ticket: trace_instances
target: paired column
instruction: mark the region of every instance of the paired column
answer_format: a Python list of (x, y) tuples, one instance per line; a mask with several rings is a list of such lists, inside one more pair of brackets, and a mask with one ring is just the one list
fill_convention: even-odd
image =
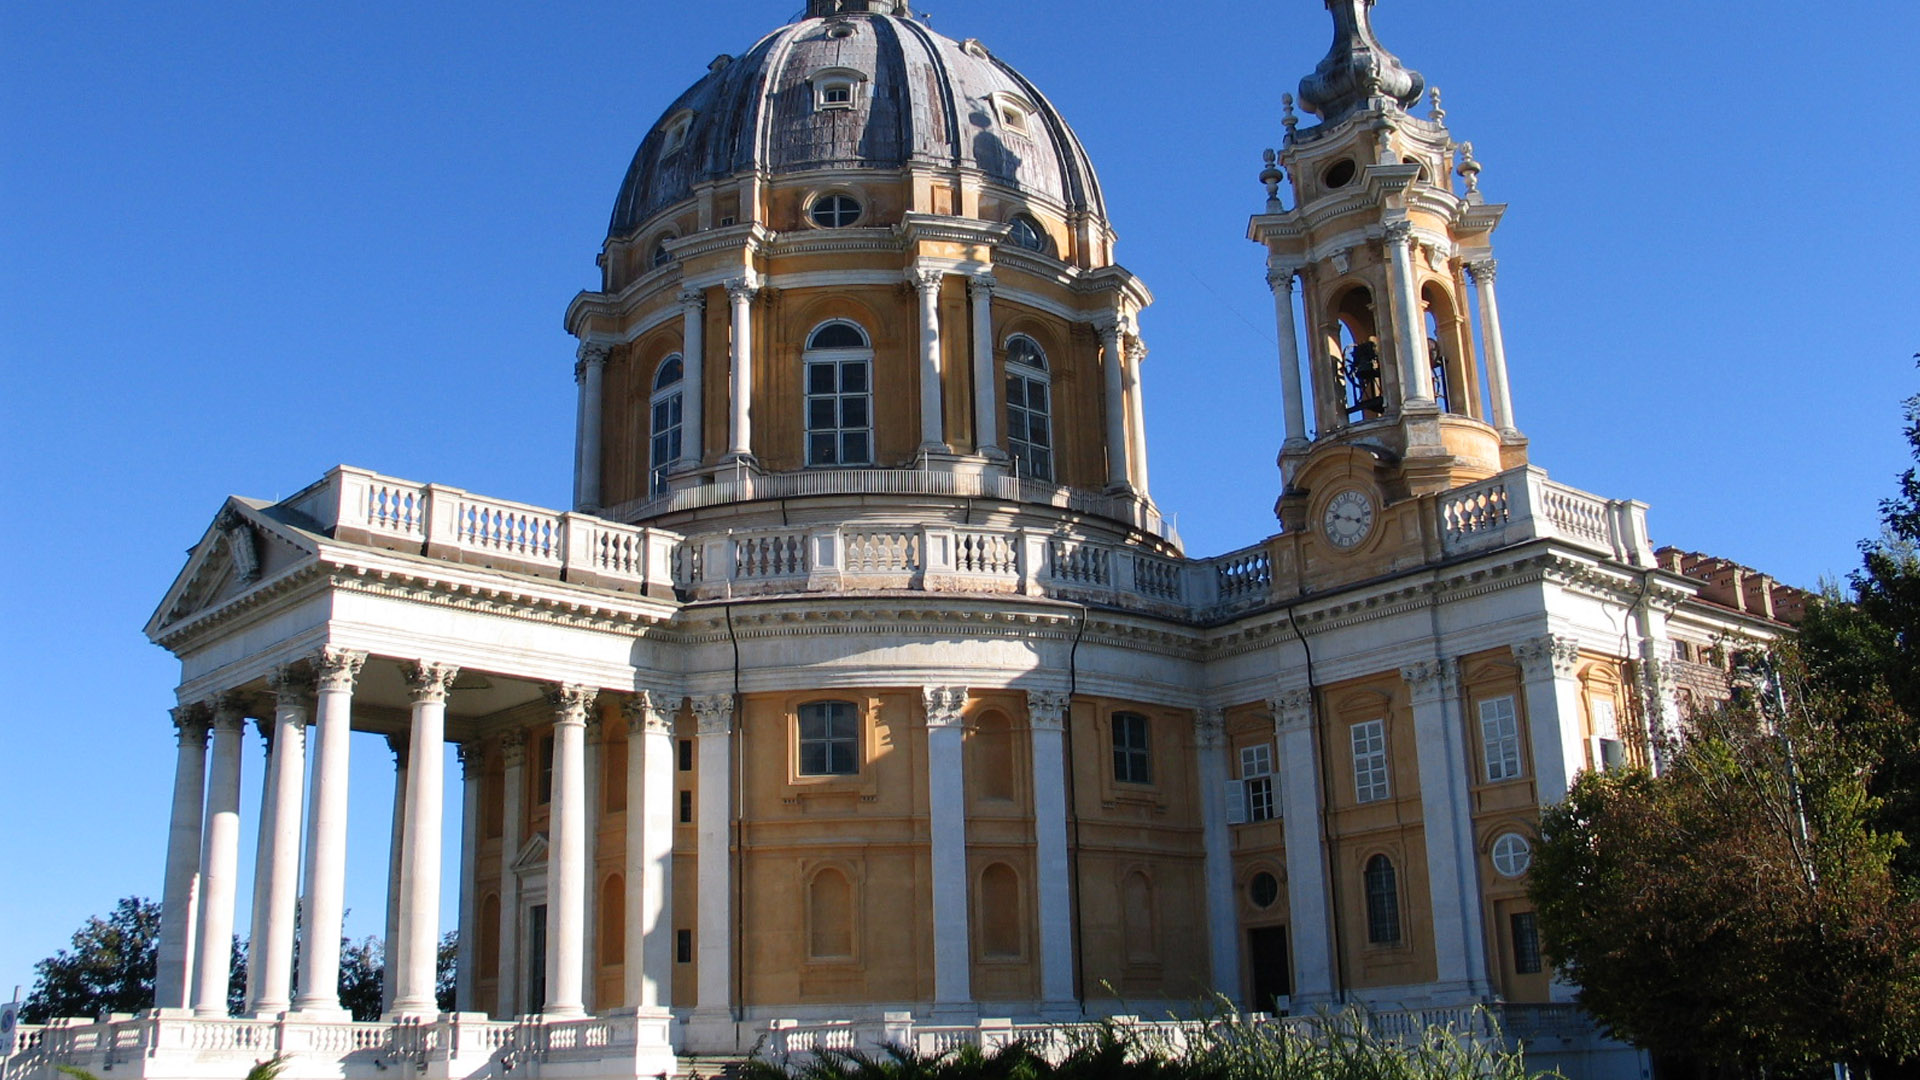
[(1065, 731), (1071, 698), (1064, 692), (1030, 691), (1027, 698), (1032, 747), (1036, 853), (1036, 888), (1043, 1011), (1054, 1016), (1075, 1012), (1076, 993), (1073, 954), (1073, 915), (1071, 901), (1071, 865), (1068, 851), (1066, 785)]
[(671, 909), (675, 782), (673, 723), (681, 699), (652, 690), (644, 690), (628, 699), (625, 707), (628, 724), (625, 926), (625, 1002), (643, 1011), (664, 1012), (671, 1003), (673, 929), (669, 917)]
[(580, 347), (575, 371), (579, 392), (579, 413), (577, 451), (576, 509), (593, 513), (600, 508), (602, 496), (601, 483), (604, 369), (611, 347), (600, 342), (585, 342)]
[(1293, 299), (1296, 270), (1289, 268), (1275, 268), (1269, 271), (1267, 279), (1274, 298), (1279, 345), (1279, 360), (1284, 403), (1285, 445), (1288, 449), (1303, 447), (1308, 441), (1302, 386), (1299, 344)]
[(256, 936), (249, 972), (258, 976), (251, 1006), (254, 1017), (269, 1018), (290, 1010), (300, 871), (300, 829), (306, 773), (306, 732), (314, 683), (304, 668), (284, 664), (273, 671), (269, 683), (275, 699), (272, 743), (261, 827), (263, 858), (256, 864), (256, 874), (265, 884), (255, 892), (263, 913), (256, 917)]
[(697, 467), (704, 457), (705, 293), (704, 289), (688, 288), (678, 294), (683, 316), (683, 343), (682, 448), (679, 461), (684, 465)]
[(737, 460), (751, 458), (752, 344), (751, 305), (759, 291), (755, 279), (750, 275), (726, 282), (731, 309), (730, 375), (731, 379), (731, 420), (729, 432), (729, 457)]
[(1283, 825), (1294, 972), (1292, 1000), (1296, 1005), (1329, 1001), (1334, 997), (1334, 949), (1338, 947), (1332, 927), (1325, 845), (1321, 833), (1322, 792), (1313, 694), (1305, 688), (1283, 692), (1268, 703), (1274, 715), (1280, 760)]
[(1109, 488), (1115, 490), (1131, 490), (1130, 443), (1127, 430), (1122, 327), (1117, 319), (1108, 319), (1094, 324), (1101, 341), (1105, 396), (1105, 409)]
[(942, 366), (939, 303), (944, 270), (918, 267), (909, 272), (909, 279), (917, 291), (919, 324), (920, 427), (922, 436), (921, 450), (946, 453), (949, 449), (944, 430), (942, 387)]
[(438, 950), (444, 789), (445, 719), (447, 698), (459, 668), (449, 665), (420, 661), (408, 665), (405, 671), (412, 705), (411, 739), (408, 753), (406, 816), (401, 867), (400, 946), (392, 1014), (401, 1017), (433, 1017), (439, 1012), (436, 1000), (436, 963)]
[(587, 871), (586, 800), (584, 780), (586, 720), (598, 691), (580, 684), (550, 687), (547, 700), (553, 708), (555, 732), (548, 885), (547, 1016), (562, 1019), (584, 1017), (583, 986)]
[(957, 1010), (971, 1007), (971, 946), (968, 897), (970, 876), (967, 852), (963, 738), (967, 690), (962, 687), (929, 687), (923, 689), (928, 751), (929, 819), (932, 873), (932, 918), (934, 930), (935, 1010)]
[(227, 1017), (238, 866), (240, 777), (245, 715), (238, 696), (222, 696), (214, 708), (212, 762), (208, 782), (205, 825), (200, 860), (202, 884), (196, 940), (197, 954), (192, 1002), (196, 1018)]
[(1218, 709), (1203, 709), (1196, 718), (1195, 735), (1201, 807), (1206, 907), (1212, 986), (1214, 992), (1236, 1002), (1241, 999), (1237, 916), (1234, 891), (1231, 841), (1223, 801), (1229, 777), (1224, 713)]
[(1565, 635), (1546, 634), (1514, 644), (1511, 648), (1522, 670), (1529, 741), (1533, 757), (1532, 765), (1540, 804), (1547, 805), (1564, 801), (1575, 775), (1585, 766), (1585, 749), (1581, 740), (1584, 719), (1581, 685), (1577, 677), (1579, 650), (1578, 641)]
[(1148, 351), (1143, 342), (1135, 337), (1127, 340), (1124, 346), (1126, 363), (1125, 375), (1128, 422), (1130, 431), (1130, 454), (1134, 487), (1144, 499), (1150, 491), (1144, 416), (1144, 400), (1141, 388), (1141, 369)]
[(729, 1015), (732, 960), (731, 826), (732, 816), (731, 742), (734, 700), (728, 694), (695, 698), (693, 704), (697, 725), (698, 804), (697, 899), (697, 1012), (716, 1019)]
[(1399, 359), (1402, 407), (1424, 408), (1435, 406), (1432, 373), (1426, 358), (1426, 336), (1420, 298), (1416, 287), (1411, 254), (1412, 226), (1410, 222), (1400, 221), (1389, 224), (1385, 231), (1385, 242), (1390, 262), (1396, 354)]
[(520, 1015), (521, 1006), (519, 973), (520, 881), (514, 867), (523, 846), (524, 795), (526, 789), (524, 769), (528, 740), (525, 731), (511, 731), (502, 736), (500, 745), (503, 767), (503, 818), (500, 877), (501, 885), (497, 998), (495, 1013), (502, 1018), (514, 1018)]
[(1470, 767), (1460, 703), (1457, 659), (1425, 661), (1402, 668), (1402, 677), (1410, 691), (1418, 764), (1430, 902), (1432, 910), (1437, 981), (1477, 998), (1490, 992), (1480, 897), (1478, 856), (1471, 823)]
[(303, 919), (299, 985), (295, 1011), (341, 1015), (338, 990), (344, 899), (349, 751), (352, 695), (355, 681), (367, 655), (363, 652), (326, 647), (315, 662), (317, 685), (313, 779), (306, 844), (307, 888), (302, 905)]
[(992, 314), (992, 300), (998, 282), (991, 275), (979, 274), (969, 279), (968, 287), (971, 303), (972, 325), (975, 443), (977, 451), (988, 456), (1005, 456), (1000, 441), (995, 352), (995, 339)]
[(1475, 287), (1479, 306), (1482, 344), (1492, 398), (1493, 425), (1504, 433), (1515, 430), (1501, 324), (1495, 288), (1498, 260), (1484, 259), (1465, 263), (1466, 270)]
[(176, 772), (168, 835), (168, 845), (156, 970), (156, 1007), (166, 1009), (189, 1008), (196, 922), (200, 850), (202, 842), (209, 715), (205, 707), (196, 703), (171, 710), (177, 737)]
[(477, 901), (475, 885), (477, 874), (477, 854), (481, 840), (481, 806), (486, 760), (485, 752), (479, 743), (460, 743), (458, 755), (462, 778), (462, 814), (455, 1000), (454, 1007), (456, 1012), (473, 1012), (482, 1010), (476, 999), (478, 951)]

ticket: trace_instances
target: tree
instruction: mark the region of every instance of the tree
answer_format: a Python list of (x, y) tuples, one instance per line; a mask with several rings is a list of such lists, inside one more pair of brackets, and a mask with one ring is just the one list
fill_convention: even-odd
[(441, 1012), (453, 1012), (456, 1006), (458, 955), (458, 932), (450, 931), (440, 938), (436, 956), (436, 1005)]
[(22, 1021), (39, 1024), (60, 1016), (94, 1016), (102, 1012), (134, 1012), (152, 1006), (161, 907), (136, 896), (121, 899), (106, 918), (90, 917), (71, 938), (71, 946), (36, 964), (36, 982), (22, 1009)]
[(343, 940), (340, 962), (339, 991), (342, 1005), (357, 1022), (378, 1020), (383, 1010), (384, 946), (381, 938), (369, 936), (358, 942)]

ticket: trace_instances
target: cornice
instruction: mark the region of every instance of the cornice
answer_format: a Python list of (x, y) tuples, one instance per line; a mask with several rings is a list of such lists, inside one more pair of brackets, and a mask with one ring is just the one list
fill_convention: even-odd
[(299, 595), (302, 591), (316, 593), (324, 590), (325, 576), (318, 562), (306, 562), (294, 566), (227, 600), (201, 610), (176, 622), (162, 625), (149, 635), (150, 640), (177, 655), (214, 630), (244, 618), (268, 603)]

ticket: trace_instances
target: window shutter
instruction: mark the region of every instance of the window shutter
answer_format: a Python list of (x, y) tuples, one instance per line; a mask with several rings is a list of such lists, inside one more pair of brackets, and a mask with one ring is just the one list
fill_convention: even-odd
[(1224, 782), (1226, 802), (1226, 819), (1228, 824), (1235, 825), (1247, 823), (1248, 817), (1247, 800), (1243, 781), (1229, 780)]

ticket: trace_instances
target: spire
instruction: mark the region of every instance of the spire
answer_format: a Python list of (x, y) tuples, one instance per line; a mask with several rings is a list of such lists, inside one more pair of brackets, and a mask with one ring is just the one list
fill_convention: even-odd
[(813, 18), (844, 14), (866, 13), (907, 17), (912, 14), (907, 0), (808, 0), (807, 17)]
[(1418, 72), (1406, 67), (1380, 43), (1371, 26), (1370, 10), (1375, 0), (1324, 0), (1336, 26), (1334, 40), (1327, 56), (1318, 65), (1314, 73), (1300, 81), (1299, 105), (1328, 123), (1336, 122), (1374, 98), (1386, 97), (1407, 109), (1417, 102), (1425, 86), (1424, 79)]

